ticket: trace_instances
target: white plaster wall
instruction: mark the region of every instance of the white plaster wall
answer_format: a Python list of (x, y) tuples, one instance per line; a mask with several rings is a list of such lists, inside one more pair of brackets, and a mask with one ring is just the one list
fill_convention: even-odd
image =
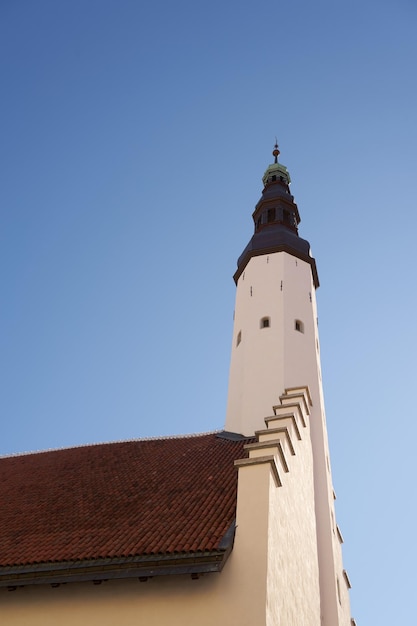
[[(237, 284), (234, 326), (231, 355), (226, 422), (226, 430), (252, 436), (256, 429), (263, 428), (263, 418), (272, 414), (272, 405), (278, 402), (279, 395), (283, 390), (283, 366), (284, 362), (283, 345), (283, 294), (280, 290), (280, 282), (283, 278), (283, 254), (253, 257), (240, 277)], [(260, 329), (260, 320), (268, 315), (271, 319), (271, 328)], [(236, 345), (238, 332), (242, 332), (242, 342)]]
[[(250, 435), (264, 426), (264, 418), (272, 413), (272, 406), (277, 403), (285, 388), (300, 385), (311, 385), (311, 381), (317, 377), (318, 363), (316, 349), (314, 294), (310, 265), (284, 252), (252, 257), (238, 281), (236, 295), (235, 315), (230, 368), (226, 429)], [(270, 328), (259, 328), (262, 317), (270, 317)], [(295, 319), (301, 320), (304, 325), (304, 334), (295, 330)], [(238, 332), (242, 335), (241, 343), (236, 345)]]
[[(289, 324), (284, 334), (286, 345), (285, 353), (288, 357), (288, 371), (285, 377), (286, 385), (292, 387), (297, 376), (302, 376), (297, 380), (307, 380), (312, 399), (310, 422), (314, 469), (314, 482), (317, 537), (320, 571), (320, 587), (322, 618), (322, 626), (350, 626), (350, 609), (349, 598), (343, 576), (341, 547), (333, 526), (332, 516), (336, 520), (334, 508), (333, 489), (325, 411), (321, 370), (316, 297), (310, 267), (306, 273), (298, 271), (303, 261), (286, 258), (287, 281), (300, 285), (300, 291), (297, 296), (285, 299), (286, 314), (284, 319), (291, 320), (301, 308), (298, 300), (304, 297), (306, 290), (311, 297), (311, 314), (306, 316), (304, 334), (290, 332)], [(337, 577), (342, 591), (342, 604), (338, 600)]]
[[(332, 528), (331, 514), (334, 510), (333, 490), (321, 374), (316, 299), (310, 264), (283, 251), (274, 254), (252, 257), (238, 281), (236, 295), (234, 328), (232, 344), (226, 424), (226, 430), (250, 435), (264, 427), (264, 418), (272, 414), (272, 406), (278, 404), (280, 394), (287, 388), (308, 385), (311, 394), (312, 402), (310, 421), (314, 464), (314, 485), (316, 520), (320, 570), (320, 589), (323, 626), (350, 626), (350, 609), (347, 595), (340, 606), (337, 590), (337, 576), (343, 589), (340, 546)], [(266, 316), (271, 318), (271, 328), (260, 329), (260, 319)], [(305, 327), (302, 333), (295, 330), (295, 320), (300, 320)], [(236, 346), (237, 332), (243, 333), (240, 345)]]
[(334, 545), (335, 564), (336, 576), (339, 580), (340, 592), (340, 601), (338, 597), (338, 606), (339, 624), (343, 626), (351, 626), (350, 598), (349, 595), (349, 586), (343, 572), (344, 572), (342, 556), (342, 547), (336, 530), (333, 535)]
[(313, 463), (310, 439), (308, 429), (303, 429), (301, 441), (296, 441), (296, 455), (289, 459), (289, 472), (281, 476), (283, 486), (277, 489), (271, 483), (270, 492), (270, 508), (268, 534), (269, 541), (267, 597), (267, 626), (286, 626), (291, 623), (300, 626), (321, 626), (319, 576), (314, 502)]

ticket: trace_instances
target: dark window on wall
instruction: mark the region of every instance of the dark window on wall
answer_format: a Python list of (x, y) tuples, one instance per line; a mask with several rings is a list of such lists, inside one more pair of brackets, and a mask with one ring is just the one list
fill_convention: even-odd
[(270, 223), (275, 221), (275, 208), (271, 208), (273, 209), (268, 209), (267, 214), (267, 222)]
[(260, 320), (260, 328), (269, 328), (270, 326), (270, 319), (269, 317), (265, 317)]
[(303, 322), (299, 320), (295, 320), (295, 330), (299, 332), (304, 333), (304, 326)]
[(239, 331), (237, 335), (236, 343), (236, 347), (237, 346), (241, 343), (242, 335), (241, 331)]

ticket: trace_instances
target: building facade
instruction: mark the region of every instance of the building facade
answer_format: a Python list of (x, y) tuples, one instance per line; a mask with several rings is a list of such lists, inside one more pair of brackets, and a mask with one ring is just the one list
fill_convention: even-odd
[(298, 236), (299, 212), (289, 188), (290, 177), (286, 168), (278, 162), (279, 150), (275, 145), (274, 162), (265, 171), (263, 193), (253, 213), (254, 235), (239, 259), (235, 279), (237, 289), (225, 432), (107, 444), (2, 458), (0, 464), (0, 616), (5, 624), (40, 626), (87, 624), (94, 626), (173, 625), (270, 626), (350, 626), (349, 579), (342, 566), (341, 534), (336, 521), (321, 378), (315, 291), (319, 284), (316, 266), (308, 242)]

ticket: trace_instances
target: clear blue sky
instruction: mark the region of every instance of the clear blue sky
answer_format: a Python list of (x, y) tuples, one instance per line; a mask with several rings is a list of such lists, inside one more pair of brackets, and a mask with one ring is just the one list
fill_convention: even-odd
[(233, 271), (252, 230), (251, 214), (261, 192), (261, 179), (277, 134), (283, 163), (289, 168), (301, 216), (300, 235), (311, 242), (321, 281), (318, 298), (324, 384), (339, 525), (345, 538), (344, 561), (352, 582), (352, 612), (359, 626), (415, 625), (416, 541), (415, 447), (417, 420), (413, 391), (416, 387), (416, 308), (417, 36), (417, 8), (412, 0), (295, 1), (291, 2), (184, 1), (148, 3), (130, 0), (1, 0), (0, 5), (1, 109), (1, 425), (0, 454), (102, 441), (221, 429), (224, 421), (234, 301)]

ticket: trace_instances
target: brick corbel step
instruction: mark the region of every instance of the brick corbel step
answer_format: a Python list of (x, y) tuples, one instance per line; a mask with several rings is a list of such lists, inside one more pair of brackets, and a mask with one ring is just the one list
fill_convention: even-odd
[(272, 407), (274, 415), (265, 418), (266, 428), (255, 432), (257, 442), (248, 444), (244, 447), (249, 453), (249, 458), (236, 460), (234, 466), (241, 467), (266, 463), (270, 463), (277, 485), (282, 486), (282, 476), (290, 471), (290, 457), (296, 455), (297, 441), (302, 441), (303, 431), (308, 428), (308, 419), (312, 403), (309, 388), (305, 386), (285, 389), (285, 393), (279, 397), (280, 403)]

